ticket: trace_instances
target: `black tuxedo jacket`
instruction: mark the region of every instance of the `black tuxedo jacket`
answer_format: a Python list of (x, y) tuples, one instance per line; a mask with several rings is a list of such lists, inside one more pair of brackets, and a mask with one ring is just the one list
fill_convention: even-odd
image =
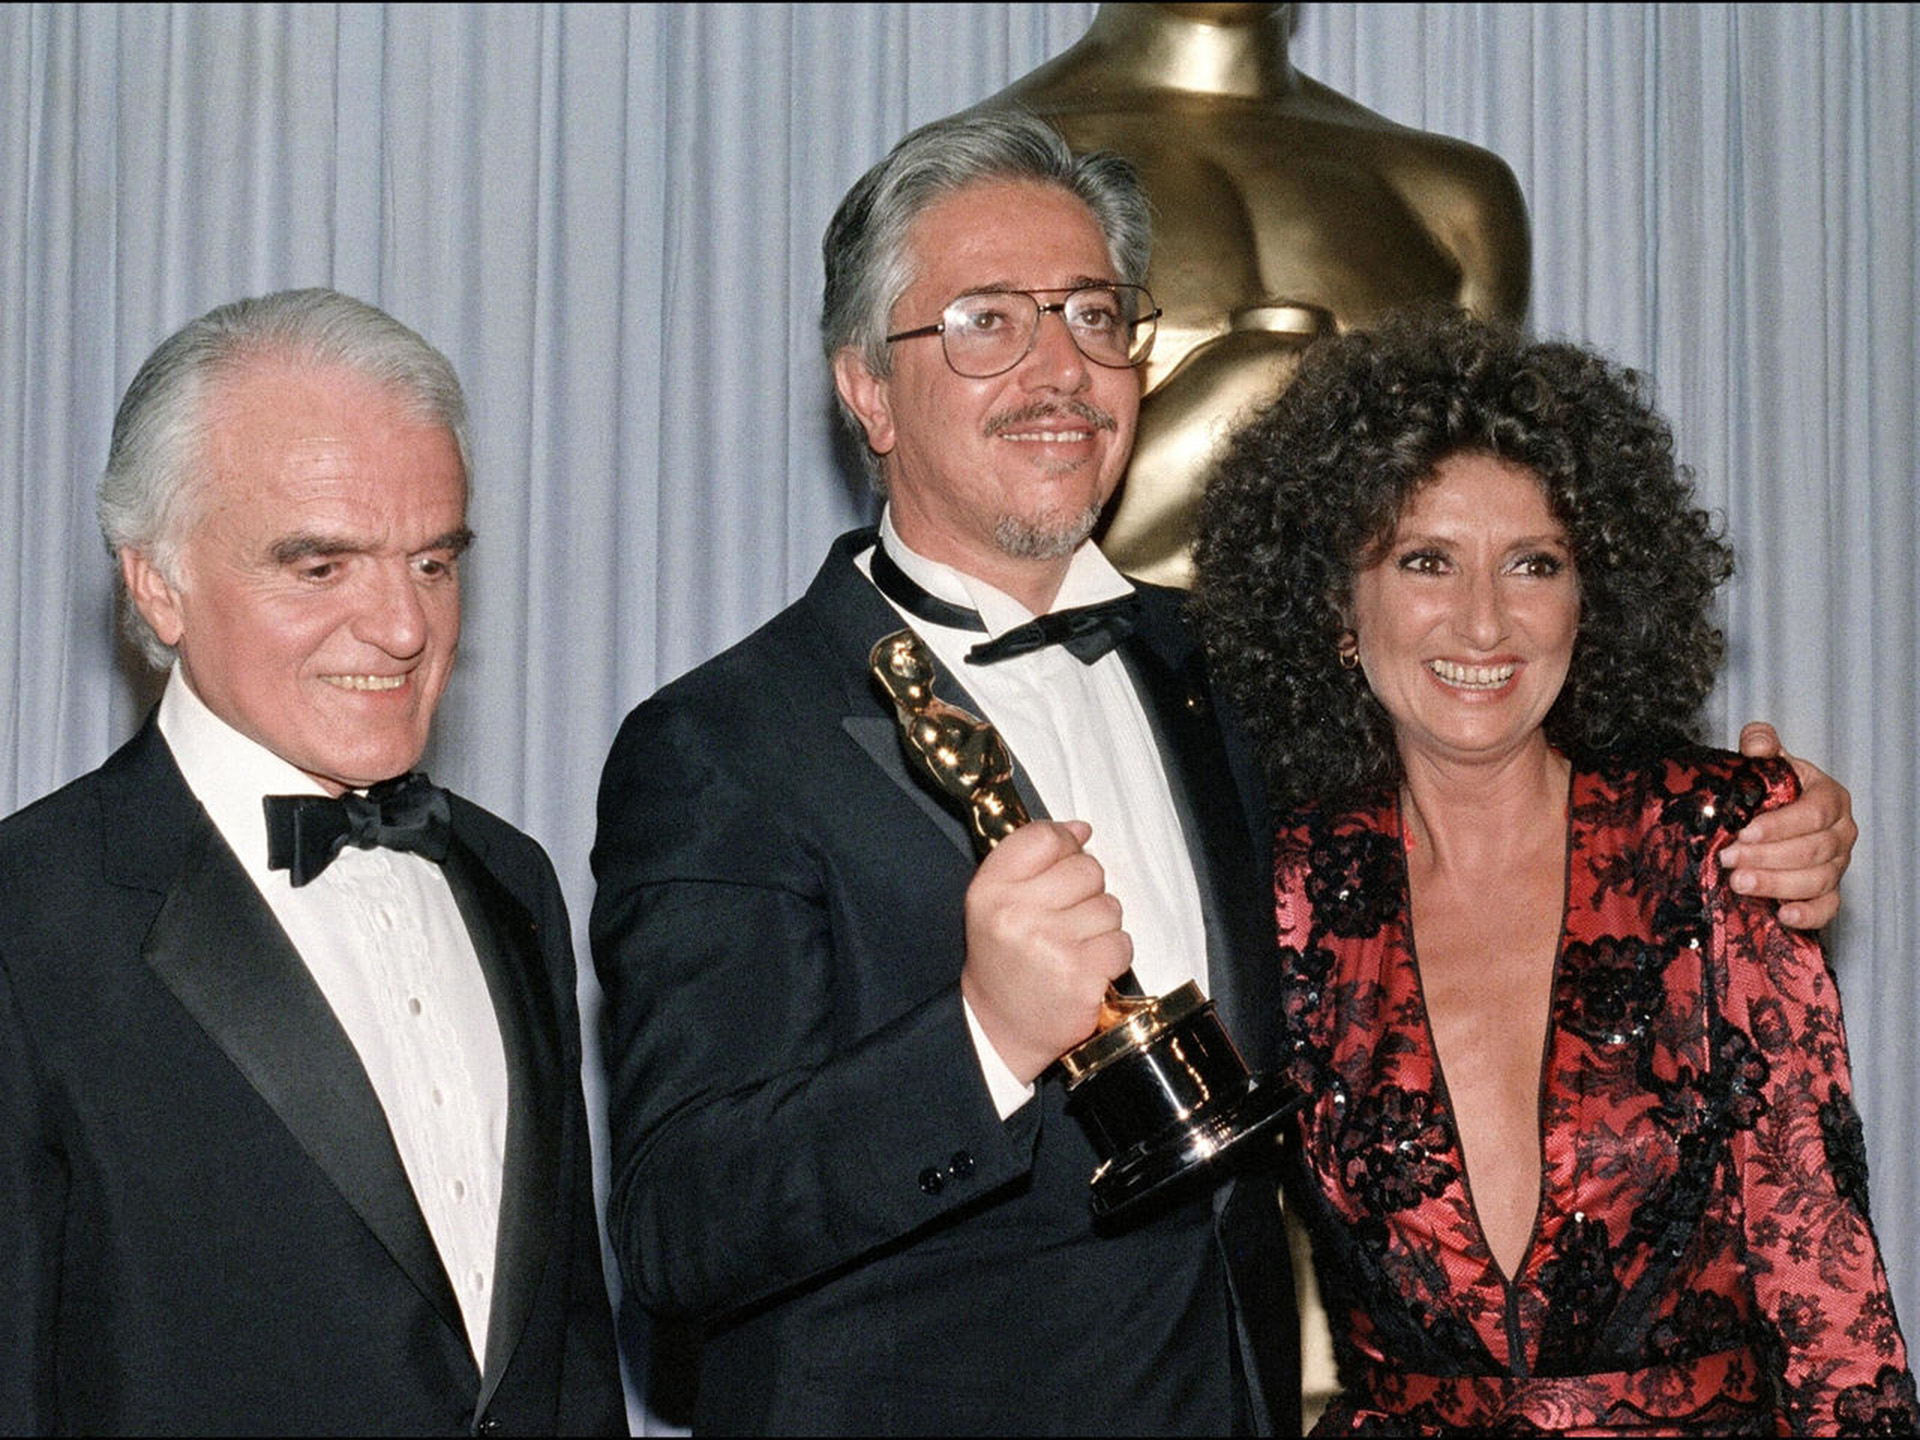
[(153, 720), (100, 768), (0, 825), (0, 1296), (0, 1429), (42, 1433), (624, 1433), (625, 1422), (594, 1220), (571, 953), (562, 898), (544, 852), (506, 824), (456, 797), (446, 874), (486, 971), (507, 1054), (510, 1106), (495, 1293), (484, 1367), (476, 1367), (450, 1283), (415, 1200), (377, 1098), (346, 1035), (264, 901), (187, 787)]
[[(1003, 1123), (992, 1106), (962, 1011), (963, 894), (977, 864), (963, 823), (909, 771), (891, 707), (867, 673), (871, 645), (902, 622), (851, 562), (873, 533), (843, 536), (804, 597), (755, 634), (636, 708), (617, 737), (603, 777), (594, 863), (593, 955), (608, 1001), (612, 1120), (611, 1239), (630, 1288), (657, 1314), (693, 1318), (706, 1329), (694, 1423), (708, 1431), (1206, 1433), (1263, 1423), (1297, 1425), (1297, 1364), (1291, 1289), (1272, 1186), (1265, 1177), (1189, 1196), (1138, 1223), (1101, 1234), (1090, 1223), (1087, 1183), (1097, 1159), (1054, 1084)], [(1124, 650), (1154, 719), (1204, 892), (1212, 997), (1252, 1063), (1265, 1061), (1274, 1033), (1271, 883), (1250, 766), (1212, 707), (1176, 593), (1144, 588), (1142, 625)], [(949, 675), (939, 695), (978, 710)]]

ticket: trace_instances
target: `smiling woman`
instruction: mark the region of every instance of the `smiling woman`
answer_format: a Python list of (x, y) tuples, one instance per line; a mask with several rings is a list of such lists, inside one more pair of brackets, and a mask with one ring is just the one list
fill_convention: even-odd
[(1492, 457), (1526, 470), (1579, 570), (1579, 646), (1542, 728), (1560, 748), (1653, 753), (1694, 736), (1724, 649), (1709, 607), (1734, 561), (1674, 457), (1670, 428), (1642, 401), (1638, 377), (1568, 343), (1531, 343), (1447, 312), (1418, 312), (1395, 327), (1326, 340), (1279, 404), (1239, 434), (1209, 489), (1206, 576), (1195, 597), (1206, 614), (1217, 670), (1248, 702), (1246, 720), (1262, 750), (1276, 806), (1397, 780), (1402, 762), (1390, 718), (1364, 682), (1339, 664), (1339, 636), (1352, 627), (1356, 577), (1391, 544), (1414, 504), (1450, 457)]
[(1391, 714), (1404, 764), (1434, 766), (1515, 762), (1547, 745), (1541, 726), (1560, 693), (1572, 656), (1580, 606), (1570, 538), (1549, 508), (1541, 481), (1526, 467), (1480, 452), (1456, 452), (1438, 463), (1429, 482), (1414, 495), (1380, 556), (1354, 576), (1351, 610), (1356, 653), (1370, 689)]
[(1870, 1221), (1838, 997), (1820, 945), (1721, 883), (1721, 854), (1744, 825), (1798, 793), (1790, 768), (1689, 745), (1722, 648), (1708, 605), (1732, 564), (1634, 378), (1571, 344), (1542, 345), (1449, 312), (1416, 314), (1311, 350), (1293, 387), (1235, 441), (1208, 491), (1196, 596), (1220, 679), (1250, 720), (1281, 815), (1274, 848), (1284, 1040), (1291, 1080), (1307, 1094), (1290, 1183), (1311, 1234), (1344, 1386), (1315, 1433), (1521, 1428), (1613, 1435), (1657, 1429), (1813, 1433), (1912, 1430), (1920, 1414)]

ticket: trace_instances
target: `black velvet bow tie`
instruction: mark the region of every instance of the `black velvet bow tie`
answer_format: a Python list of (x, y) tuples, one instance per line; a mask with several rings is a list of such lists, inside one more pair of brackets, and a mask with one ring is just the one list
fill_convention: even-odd
[(423, 773), (413, 773), (371, 786), (364, 796), (349, 792), (337, 797), (313, 795), (264, 796), (268, 835), (270, 869), (288, 869), (292, 886), (302, 887), (320, 875), (346, 845), (367, 849), (383, 847), (416, 853), (437, 863), (447, 855), (451, 836), (450, 807), (446, 792), (431, 783)]
[(976, 664), (989, 664), (1058, 644), (1084, 663), (1092, 664), (1123, 641), (1136, 628), (1137, 596), (1131, 594), (1090, 605), (1051, 612), (1009, 630), (997, 638), (972, 646), (966, 658)]
[[(1091, 605), (1055, 611), (1010, 629), (999, 637), (976, 644), (967, 652), (966, 659), (974, 664), (991, 664), (1058, 644), (1083, 663), (1091, 664), (1112, 650), (1135, 629), (1138, 606), (1137, 593), (1131, 593)], [(882, 593), (916, 617), (950, 628), (986, 633), (987, 626), (976, 611), (945, 601), (925, 590), (899, 567), (881, 546), (876, 546), (870, 561), (872, 580)]]

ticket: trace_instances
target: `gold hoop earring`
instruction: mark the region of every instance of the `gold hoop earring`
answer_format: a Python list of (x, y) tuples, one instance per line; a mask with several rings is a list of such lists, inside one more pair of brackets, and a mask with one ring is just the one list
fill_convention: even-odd
[(1344, 670), (1352, 671), (1360, 667), (1360, 659), (1358, 651), (1357, 633), (1350, 629), (1341, 631), (1336, 643), (1339, 663)]

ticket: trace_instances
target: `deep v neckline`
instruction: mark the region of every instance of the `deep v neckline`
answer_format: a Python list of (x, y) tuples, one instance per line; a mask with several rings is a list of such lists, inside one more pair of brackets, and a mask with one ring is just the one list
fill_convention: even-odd
[(1473, 1186), (1464, 1137), (1460, 1129), (1442, 1051), (1428, 1001), (1425, 978), (1420, 965), (1413, 907), (1411, 867), (1405, 838), (1408, 834), (1406, 809), (1397, 790), (1389, 802), (1394, 834), (1400, 837), (1401, 920), (1405, 960), (1411, 974), (1416, 1013), (1410, 1021), (1432, 1058), (1434, 1102), (1444, 1117), (1464, 1209), (1472, 1229), (1473, 1242), (1484, 1255), (1510, 1301), (1513, 1290), (1531, 1271), (1539, 1245), (1546, 1206), (1547, 1162), (1547, 1115), (1551, 1060), (1557, 1035), (1556, 1016), (1567, 948), (1576, 837), (1573, 821), (1574, 774), (1570, 769), (1566, 794), (1560, 910), (1548, 981), (1544, 1019), (1540, 1029), (1534, 1090), (1534, 1207), (1527, 1238), (1511, 1271), (1499, 1258), (1488, 1239)]

